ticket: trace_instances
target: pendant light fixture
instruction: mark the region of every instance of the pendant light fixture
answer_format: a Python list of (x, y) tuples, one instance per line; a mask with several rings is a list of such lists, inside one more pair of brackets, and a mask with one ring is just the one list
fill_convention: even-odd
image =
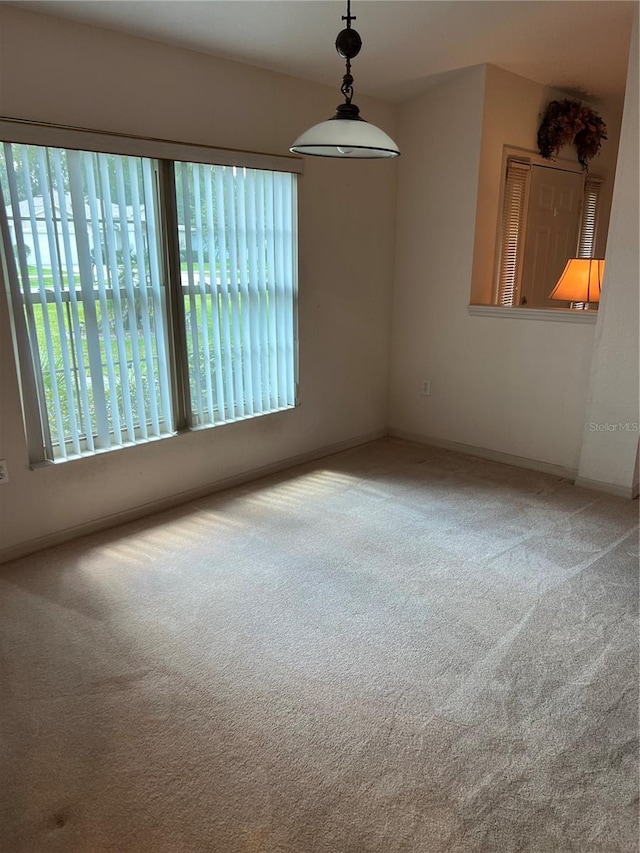
[(350, 13), (350, 0), (347, 0), (347, 15), (341, 17), (348, 25), (338, 34), (335, 44), (337, 52), (346, 62), (346, 72), (343, 78), (341, 90), (346, 102), (337, 107), (335, 116), (321, 123), (315, 125), (299, 136), (289, 150), (298, 154), (338, 158), (372, 159), (397, 157), (400, 153), (397, 145), (388, 135), (375, 126), (365, 121), (359, 114), (359, 108), (352, 102), (353, 92), (353, 78), (351, 74), (351, 61), (360, 51), (362, 43), (359, 33), (351, 27), (351, 22), (357, 19)]

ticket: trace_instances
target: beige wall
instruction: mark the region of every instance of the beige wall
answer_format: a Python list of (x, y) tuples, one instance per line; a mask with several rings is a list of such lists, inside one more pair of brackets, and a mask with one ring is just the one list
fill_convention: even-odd
[[(301, 405), (299, 409), (32, 471), (28, 468), (5, 304), (0, 315), (0, 457), (7, 460), (11, 480), (0, 488), (0, 550), (75, 527), (317, 449), (375, 433), (386, 429), (395, 197), (395, 162), (342, 162), (307, 159), (300, 185), (300, 257), (299, 312)], [(104, 30), (0, 5), (0, 113), (7, 116), (285, 155), (291, 141), (305, 128), (331, 114), (339, 100), (339, 91), (204, 55)], [(358, 99), (364, 115), (394, 135), (396, 113), (392, 106), (364, 97)]]
[(586, 485), (605, 487), (629, 496), (638, 492), (639, 356), (639, 331), (638, 327), (640, 266), (638, 249), (640, 172), (639, 129), (638, 11), (636, 11), (629, 64), (623, 121), (607, 251), (602, 303), (599, 312), (579, 472), (579, 482)]
[[(397, 230), (390, 402), (390, 423), (395, 433), (481, 448), (559, 467), (567, 472), (576, 472), (580, 455), (594, 326), (508, 317), (470, 316), (467, 309), (472, 281), (477, 302), (489, 301), (494, 259), (503, 145), (535, 150), (539, 114), (555, 91), (491, 66), (477, 66), (451, 76), (439, 86), (401, 106), (398, 140), (403, 154), (399, 169)], [(607, 115), (613, 130), (609, 153), (598, 161), (598, 170), (606, 174), (615, 155), (617, 112)], [(419, 394), (423, 377), (432, 381), (430, 398)]]

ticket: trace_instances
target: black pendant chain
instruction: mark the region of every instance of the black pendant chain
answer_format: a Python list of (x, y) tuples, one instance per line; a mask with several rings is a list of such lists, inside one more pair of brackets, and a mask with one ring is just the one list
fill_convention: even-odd
[(353, 78), (351, 74), (351, 61), (359, 52), (362, 46), (362, 41), (358, 32), (351, 27), (351, 22), (357, 19), (351, 15), (350, 7), (351, 5), (351, 0), (347, 0), (347, 16), (342, 16), (342, 20), (346, 22), (347, 26), (338, 34), (335, 44), (337, 52), (342, 58), (346, 60), (346, 72), (342, 80), (341, 91), (347, 104), (350, 104), (353, 96)]

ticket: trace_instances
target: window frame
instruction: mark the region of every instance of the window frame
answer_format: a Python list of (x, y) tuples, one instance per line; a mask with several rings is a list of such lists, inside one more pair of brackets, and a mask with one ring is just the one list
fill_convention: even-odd
[(590, 244), (595, 247), (600, 216), (601, 192), (603, 181), (602, 176), (586, 172), (579, 164), (562, 159), (550, 161), (527, 149), (505, 146), (503, 150), (500, 193), (493, 272), (492, 297), (491, 307), (499, 309), (505, 308), (530, 311), (534, 310), (552, 312), (569, 309), (541, 306), (534, 309), (521, 306), (518, 302), (521, 284), (523, 251), (523, 240), (519, 238), (518, 254), (516, 262), (516, 279), (513, 291), (515, 301), (510, 304), (501, 301), (501, 267), (504, 250), (505, 231), (504, 227), (505, 215), (504, 208), (507, 195), (509, 161), (517, 162), (529, 170), (526, 181), (524, 208), (519, 226), (520, 238), (526, 233), (529, 186), (531, 178), (531, 168), (534, 166), (577, 173), (583, 175), (583, 191), (579, 216), (579, 226), (575, 257), (582, 257), (581, 250), (584, 240), (584, 228), (586, 223), (585, 206), (585, 199), (589, 190), (589, 185), (597, 185), (598, 189), (594, 194), (596, 198), (596, 209), (594, 219), (594, 233)]
[[(299, 176), (304, 172), (302, 158), (220, 148), (169, 140), (128, 135), (0, 117), (0, 138), (2, 142), (93, 152), (150, 159), (156, 162), (158, 217), (162, 272), (165, 282), (166, 341), (173, 431), (165, 435), (144, 438), (55, 459), (40, 384), (39, 353), (32, 348), (14, 252), (0, 251), (5, 295), (8, 305), (30, 465), (55, 464), (146, 443), (193, 430), (207, 429), (220, 423), (191, 424), (191, 414), (184, 302), (184, 289), (182, 285), (175, 183), (175, 162), (186, 162), (290, 173)], [(293, 272), (293, 341), (294, 407), (298, 405), (299, 352), (298, 327), (298, 227), (299, 207), (297, 203), (294, 219)], [(4, 246), (10, 245), (8, 219), (3, 209), (0, 213), (0, 238)], [(225, 424), (273, 413), (284, 409), (276, 409), (226, 420)]]

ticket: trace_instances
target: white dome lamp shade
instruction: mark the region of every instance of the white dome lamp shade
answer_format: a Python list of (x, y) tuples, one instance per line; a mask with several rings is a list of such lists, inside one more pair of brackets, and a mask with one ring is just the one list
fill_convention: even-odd
[(362, 44), (360, 36), (351, 26), (351, 21), (356, 19), (350, 12), (350, 0), (347, 0), (347, 15), (342, 17), (347, 23), (347, 27), (340, 32), (336, 39), (336, 50), (341, 57), (346, 60), (346, 72), (343, 78), (341, 90), (346, 102), (337, 107), (335, 116), (310, 128), (299, 136), (290, 148), (291, 152), (306, 155), (337, 158), (372, 159), (399, 157), (400, 152), (395, 142), (383, 131), (366, 121), (360, 116), (358, 107), (352, 103), (353, 91), (353, 78), (351, 74), (351, 61), (360, 51)]

